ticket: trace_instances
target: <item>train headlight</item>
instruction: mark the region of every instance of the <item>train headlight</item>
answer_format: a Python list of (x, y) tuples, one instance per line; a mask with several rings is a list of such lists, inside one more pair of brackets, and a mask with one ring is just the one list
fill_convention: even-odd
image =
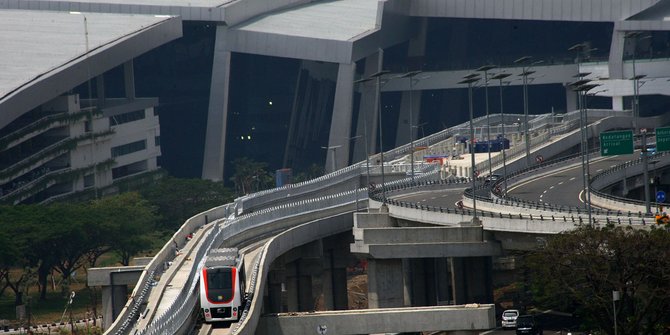
[(205, 308), (204, 311), (206, 313), (210, 313), (210, 310), (207, 308)]
[(237, 307), (233, 307), (233, 311), (237, 311)]

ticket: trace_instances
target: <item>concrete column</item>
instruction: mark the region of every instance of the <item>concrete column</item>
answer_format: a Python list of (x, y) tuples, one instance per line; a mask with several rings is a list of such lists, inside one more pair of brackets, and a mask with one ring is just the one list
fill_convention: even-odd
[(136, 98), (134, 78), (134, 64), (132, 59), (123, 64), (124, 76), (124, 84), (125, 94), (126, 98), (132, 100)]
[(570, 112), (574, 111), (578, 109), (577, 102), (577, 94), (575, 91), (574, 92), (570, 86), (566, 86), (565, 88), (566, 92), (566, 112)]
[(615, 110), (624, 110), (623, 101), (623, 97), (621, 96), (616, 96), (612, 97), (612, 109)]
[[(358, 89), (361, 93), (361, 97), (359, 105), (357, 127), (356, 135), (364, 136), (366, 132), (365, 126), (367, 123), (367, 140), (368, 146), (367, 153), (371, 155), (376, 152), (377, 126), (377, 103), (378, 99), (375, 79), (370, 81), (358, 84)], [(382, 70), (383, 62), (383, 50), (380, 49), (378, 53), (368, 56), (365, 61), (365, 69), (364, 78)], [(354, 161), (361, 161), (365, 160), (366, 149), (365, 148), (365, 140), (359, 140), (354, 143)]]
[(368, 304), (369, 308), (380, 308), (403, 307), (404, 301), (404, 289), (402, 267), (402, 259), (370, 259), (368, 262)]
[(447, 258), (434, 258), (435, 265), (435, 269), (436, 295), (436, 305), (445, 305), (450, 304), (451, 300), (451, 281), (450, 264)]
[(467, 295), (468, 285), (467, 278), (465, 275), (465, 264), (463, 258), (451, 258), (451, 271), (450, 271), (452, 278), (451, 277), (452, 287), (452, 296), (455, 304), (463, 304), (467, 303)]
[(285, 280), (285, 272), (283, 268), (271, 270), (268, 276), (268, 284), (266, 285), (267, 293), (267, 297), (265, 305), (265, 311), (268, 313), (277, 313), (284, 312), (283, 299), (283, 293), (282, 286)]
[(127, 300), (128, 289), (126, 285), (115, 285), (111, 286), (102, 286), (102, 291), (103, 328), (108, 329), (112, 324), (123, 308)]
[(466, 258), (452, 258), (452, 287), (455, 304), (480, 303), (493, 303), (492, 284), (492, 262), (490, 257), (468, 257)]
[(426, 263), (430, 261), (430, 259), (409, 259), (412, 280), (411, 283), (411, 306), (430, 306), (429, 299), (432, 283), (431, 276), (426, 270)]
[(229, 93), (231, 52), (225, 49), (225, 32), (227, 28), (224, 26), (217, 26), (215, 46), (212, 69), (212, 76), (210, 88), (210, 95), (207, 124), (205, 138), (205, 145), (203, 163), (202, 178), (214, 181), (223, 181), (227, 118)]
[(331, 249), (324, 252), (323, 266), (324, 270), (321, 277), (324, 307), (327, 310), (346, 310), (348, 307), (347, 280), (346, 263), (342, 261), (348, 259), (348, 253), (345, 253), (340, 250)]
[(403, 275), (403, 306), (408, 307), (412, 306), (412, 291), (414, 287), (413, 282), (413, 273), (412, 268), (411, 259), (402, 259)]
[(610, 79), (620, 79), (624, 78), (623, 63), (623, 58), (625, 43), (625, 31), (618, 30), (619, 26), (618, 22), (615, 22), (611, 40), (609, 59), (608, 58), (609, 75)]
[(314, 301), (312, 295), (312, 280), (311, 276), (303, 273), (301, 269), (301, 264), (302, 260), (299, 259), (286, 265), (286, 281), (287, 299), (288, 311), (310, 311), (314, 309)]
[(334, 171), (333, 166), (336, 170), (348, 166), (351, 141), (350, 139), (352, 119), (353, 97), (353, 86), (356, 64), (339, 64), (336, 86), (334, 103), (330, 129), (328, 146), (330, 149), (326, 150), (327, 155), (325, 171), (330, 172)]

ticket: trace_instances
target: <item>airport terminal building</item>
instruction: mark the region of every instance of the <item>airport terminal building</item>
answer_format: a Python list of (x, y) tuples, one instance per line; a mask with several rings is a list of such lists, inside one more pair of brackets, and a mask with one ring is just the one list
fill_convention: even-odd
[[(38, 0), (0, 0), (0, 118), (0, 203), (38, 203), (76, 192), (113, 192), (115, 184), (164, 168), (174, 175), (228, 181), (233, 159), (245, 156), (267, 162), (271, 168), (303, 168), (315, 162), (332, 171), (380, 150), (391, 148), (467, 120), (467, 86), (460, 83), (469, 73), (479, 73), (475, 98), (476, 116), (484, 115), (486, 104), (492, 112), (521, 113), (523, 88), (527, 88), (530, 114), (561, 113), (578, 108), (576, 94), (569, 84), (582, 78), (596, 85), (589, 93), (588, 107), (630, 111), (635, 96), (640, 96), (640, 116), (665, 113), (670, 106), (670, 3), (660, 0), (403, 0), (272, 1), (84, 0), (74, 1)], [(489, 79), (497, 74), (508, 74), (504, 82)]]

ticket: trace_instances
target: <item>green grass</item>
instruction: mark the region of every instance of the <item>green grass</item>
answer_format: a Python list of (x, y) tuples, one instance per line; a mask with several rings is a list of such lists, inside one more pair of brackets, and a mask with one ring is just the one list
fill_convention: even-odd
[[(73, 320), (85, 319), (93, 316), (92, 295), (92, 291), (95, 294), (97, 303), (97, 314), (102, 315), (101, 296), (101, 292), (100, 288), (87, 288), (85, 284), (86, 282), (84, 275), (76, 277), (77, 281), (70, 284), (70, 291), (75, 291), (75, 296), (64, 317), (63, 316), (68, 298), (63, 297), (60, 286), (57, 286), (54, 292), (50, 282), (47, 292), (47, 296), (46, 300), (39, 300), (39, 293), (36, 285), (29, 289), (29, 300), (24, 296), (24, 302), (26, 305), (26, 311), (30, 311), (32, 325), (45, 324), (60, 322), (62, 316), (64, 322), (69, 320), (71, 313)], [(10, 327), (23, 326), (27, 326), (27, 320), (18, 320), (16, 316), (15, 296), (11, 290), (5, 290), (5, 292), (0, 298), (0, 319), (7, 320)]]

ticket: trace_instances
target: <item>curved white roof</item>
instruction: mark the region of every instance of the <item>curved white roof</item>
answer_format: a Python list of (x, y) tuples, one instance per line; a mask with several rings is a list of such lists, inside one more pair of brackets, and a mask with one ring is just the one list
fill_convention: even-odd
[[(0, 74), (0, 129), (19, 115), (17, 109), (23, 112), (59, 95), (89, 78), (112, 68), (163, 43), (181, 36), (181, 22), (179, 18), (148, 15), (129, 15), (18, 10), (0, 10)], [(123, 45), (139, 37), (145, 39), (142, 43), (137, 43), (138, 47), (123, 47)], [(114, 57), (104, 57), (113, 46), (117, 47)], [(58, 79), (66, 72), (68, 79)]]

